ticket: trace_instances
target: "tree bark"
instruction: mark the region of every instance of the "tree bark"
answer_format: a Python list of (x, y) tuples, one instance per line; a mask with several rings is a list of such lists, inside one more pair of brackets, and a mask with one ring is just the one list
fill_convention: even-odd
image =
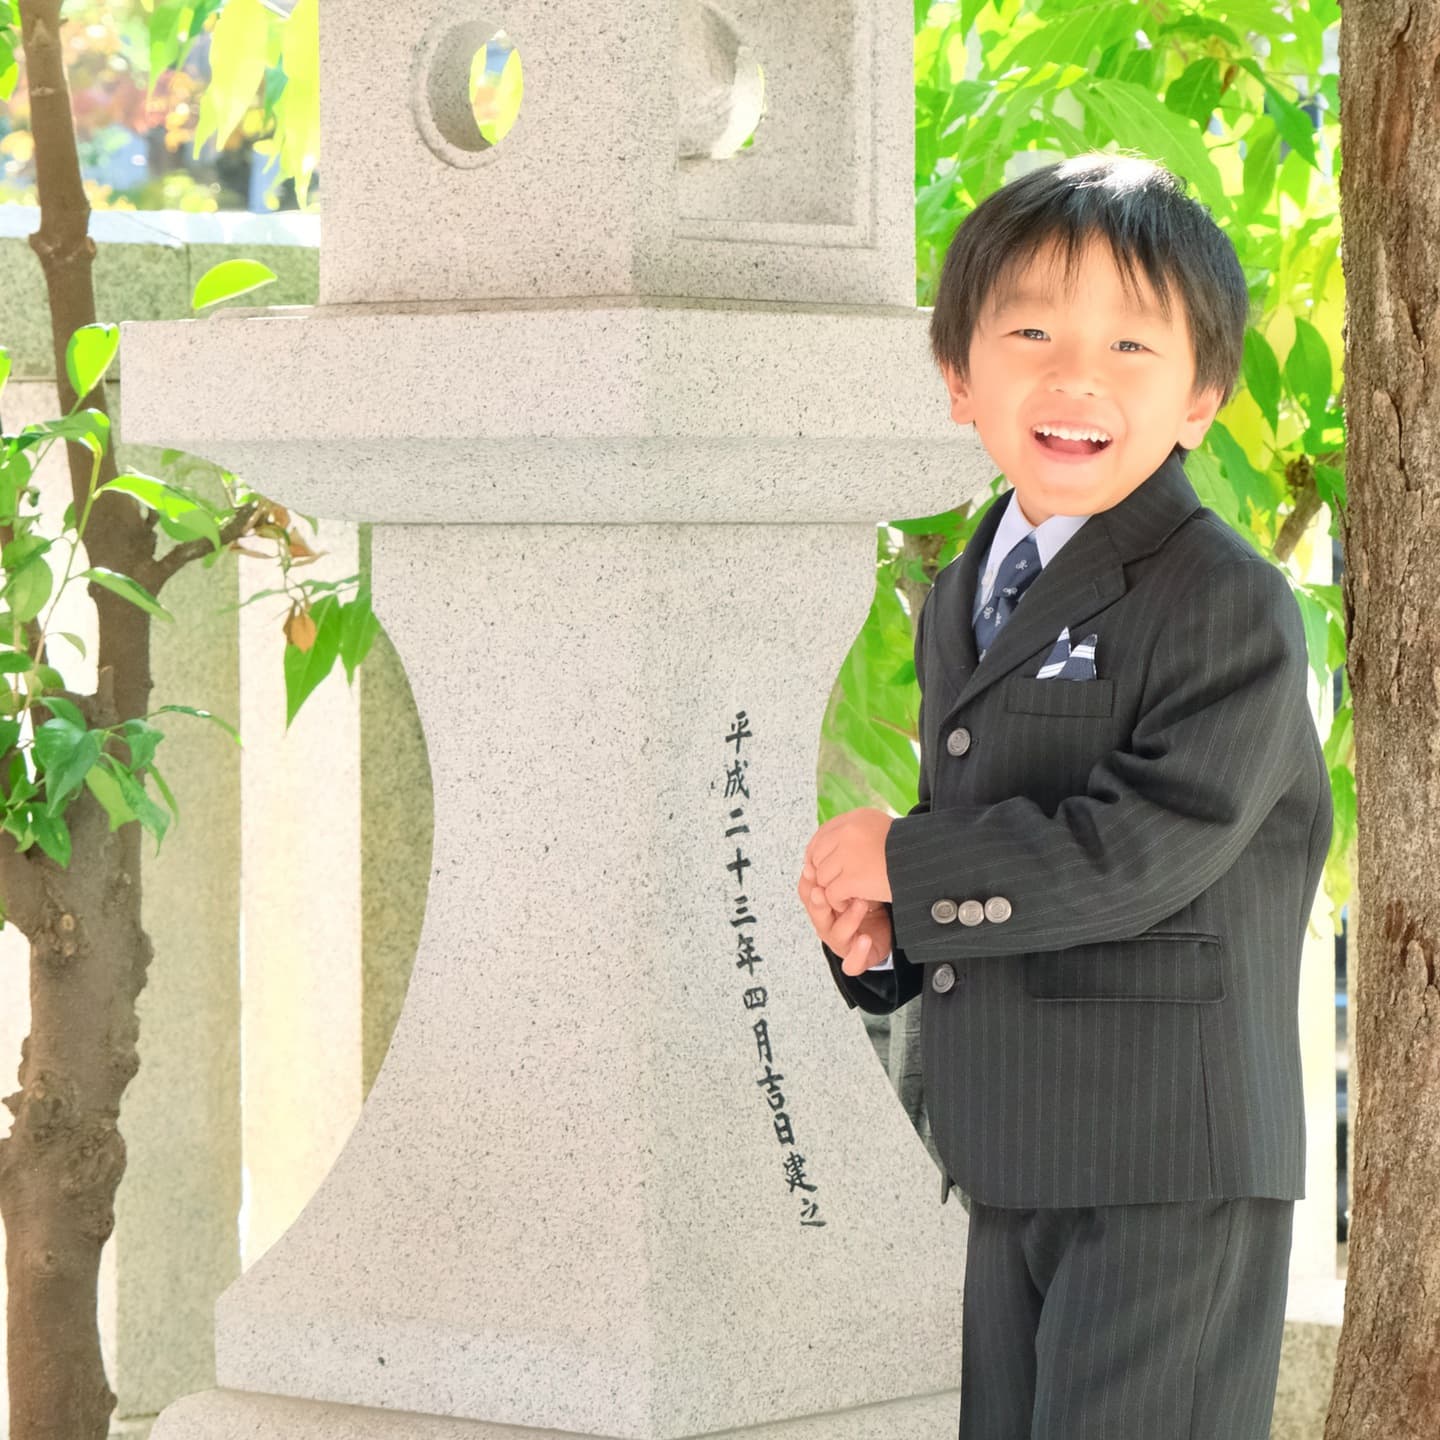
[[(31, 1032), (22, 1045), (18, 1092), (3, 1098), (15, 1118), (11, 1135), (0, 1141), (0, 1215), (6, 1230), (8, 1372), (11, 1440), (104, 1440), (116, 1398), (107, 1383), (99, 1344), (97, 1297), (100, 1252), (114, 1225), (114, 1197), (125, 1168), (125, 1146), (117, 1123), (121, 1096), (139, 1067), (137, 1003), (152, 950), (141, 926), (140, 827), (132, 822), (110, 834), (107, 814), (84, 786), (65, 812), (72, 836), (71, 863), (61, 868), (35, 845), (22, 854), (8, 835), (0, 845), (0, 878), (11, 919), (31, 943)], [(78, 157), (60, 35), (62, 0), (20, 0), (21, 34), (30, 97), (41, 223), (30, 239), (43, 271), (50, 306), (58, 398), (63, 412), (76, 402), (65, 368), (66, 346), (75, 329), (96, 320), (91, 266), (95, 253)], [(97, 694), (73, 697), (93, 727), (144, 714), (151, 686), (148, 615), (94, 583), (87, 586), (98, 612)], [(90, 561), (140, 578), (153, 556), (155, 535), (132, 500), (113, 492), (96, 500), (84, 538)], [(90, 482), (91, 454), (84, 446), (65, 441), (76, 515), (82, 512)], [(87, 406), (109, 413), (103, 381), (84, 399)], [(106, 448), (96, 483), (116, 475), (113, 448)], [(37, 726), (50, 716), (38, 704), (32, 711)]]
[(1345, 240), (1348, 502), (1340, 517), (1346, 559), (1343, 586), (1354, 719), (1358, 870), (1352, 1008), (1357, 1091), (1353, 1135), (1353, 1193), (1345, 1312), (1324, 1440), (1431, 1440), (1440, 1430), (1440, 1095), (1440, 990), (1437, 986), (1440, 883), (1434, 856), (1440, 816), (1440, 546), (1436, 456), (1440, 370), (1440, 174), (1433, 164), (1440, 136), (1440, 6), (1433, 0), (1354, 0), (1343, 9), (1340, 37), (1341, 203)]

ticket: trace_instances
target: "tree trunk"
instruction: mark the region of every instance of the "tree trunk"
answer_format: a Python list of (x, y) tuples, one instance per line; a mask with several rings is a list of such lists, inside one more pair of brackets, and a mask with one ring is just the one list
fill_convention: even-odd
[(1324, 1440), (1433, 1440), (1440, 1428), (1440, 1023), (1436, 938), (1440, 936), (1440, 875), (1434, 859), (1440, 820), (1440, 507), (1436, 484), (1440, 383), (1440, 173), (1433, 163), (1440, 141), (1440, 5), (1412, 0), (1352, 0), (1341, 13), (1340, 60), (1342, 250), (1347, 297), (1348, 503), (1341, 518), (1359, 829), (1353, 1015), (1357, 1094), (1353, 1141), (1353, 1195), (1345, 1314)]
[(31, 929), (31, 1032), (21, 1047), (20, 1091), (4, 1100), (15, 1115), (14, 1133), (0, 1143), (0, 1209), (7, 1235), (10, 1434), (19, 1440), (104, 1440), (116, 1398), (106, 1381), (99, 1344), (97, 1294), (100, 1252), (114, 1225), (114, 1197), (125, 1168), (125, 1145), (117, 1125), (120, 1096), (138, 1068), (136, 997), (143, 984), (151, 947), (138, 922), (138, 886), (128, 878), (138, 870), (140, 827), (132, 822), (110, 835), (107, 814), (86, 789), (67, 813), (73, 836), (72, 866), (64, 871), (34, 850), (29, 861), (42, 873), (40, 914)]
[[(31, 943), (31, 1032), (22, 1046), (18, 1092), (3, 1098), (15, 1118), (11, 1134), (0, 1142), (0, 1215), (7, 1233), (7, 1326), (11, 1440), (105, 1440), (116, 1398), (106, 1382), (98, 1335), (97, 1293), (100, 1252), (114, 1225), (114, 1197), (125, 1166), (125, 1146), (117, 1124), (122, 1093), (139, 1068), (137, 1002), (152, 949), (141, 927), (140, 824), (131, 822), (110, 834), (106, 812), (84, 786), (64, 813), (73, 838), (70, 865), (62, 868), (35, 846), (21, 854), (9, 834), (0, 835), (0, 886), (10, 919)], [(91, 267), (95, 251), (76, 147), (60, 34), (62, 0), (20, 0), (21, 33), (29, 91), (42, 225), (30, 242), (41, 263), (50, 305), (58, 398), (62, 412), (76, 403), (64, 362), (72, 332), (96, 319)], [(145, 714), (150, 688), (149, 618), (144, 611), (93, 583), (87, 586), (98, 614), (97, 695), (72, 697), (93, 729)], [(113, 492), (96, 500), (84, 538), (90, 562), (131, 574), (155, 592), (154, 532), (132, 500)], [(83, 445), (66, 442), (76, 517), (82, 513), (90, 482), (91, 454)], [(116, 475), (113, 449), (106, 449), (96, 483)], [(103, 382), (84, 401), (108, 414)], [(31, 708), (35, 726), (50, 717), (39, 704)], [(8, 774), (9, 755), (0, 756), (0, 774)]]

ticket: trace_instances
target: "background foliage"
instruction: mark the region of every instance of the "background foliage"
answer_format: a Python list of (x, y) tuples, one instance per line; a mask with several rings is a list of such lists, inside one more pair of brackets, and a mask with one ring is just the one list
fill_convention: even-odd
[[(1299, 581), (1288, 562), (1310, 568), (1302, 522), (1316, 501), (1328, 504), (1332, 542), (1345, 497), (1342, 386), (1343, 276), (1339, 265), (1338, 4), (1332, 0), (1302, 6), (1267, 0), (1094, 0), (972, 0), (943, 4), (914, 0), (916, 137), (917, 305), (931, 306), (946, 245), (965, 214), (1013, 174), (1022, 151), (1042, 162), (1099, 147), (1152, 157), (1183, 176), (1236, 246), (1258, 319), (1246, 334), (1242, 383), (1185, 467), (1201, 499), (1283, 568), (1304, 618), (1312, 669), (1336, 700), (1325, 744), (1335, 805), (1335, 831), (1323, 881), (1336, 924), (1350, 891), (1355, 818), (1351, 713), (1340, 585)], [(818, 819), (867, 803), (903, 813), (913, 804), (918, 775), (912, 621), (936, 572), (960, 552), (986, 503), (1009, 487), (999, 475), (979, 497), (935, 516), (897, 518), (878, 531), (876, 592), (870, 613), (840, 673), (821, 736)], [(258, 130), (304, 207), (319, 150), (317, 0), (301, 0), (283, 22), (256, 0), (138, 0), (149, 12), (147, 101), (173, 80), (203, 37), (210, 70), (188, 138), (196, 145)], [(0, 0), (0, 96), (7, 94), (4, 16), (14, 0)], [(947, 403), (938, 373), (933, 404)]]
[[(1189, 5), (1113, 0), (978, 0), (932, 5), (915, 0), (917, 304), (932, 306), (945, 251), (956, 226), (985, 196), (1016, 174), (1012, 161), (1020, 151), (1040, 151), (1039, 163), (1095, 148), (1155, 158), (1185, 178), (1235, 245), (1258, 319), (1245, 336), (1242, 382), (1185, 468), (1201, 499), (1286, 572), (1305, 623), (1311, 664), (1320, 686), (1337, 688), (1334, 719), (1324, 740), (1335, 804), (1335, 830), (1323, 880), (1336, 927), (1350, 890), (1355, 817), (1351, 715), (1341, 585), (1303, 583), (1284, 564), (1295, 537), (1284, 521), (1306, 499), (1328, 503), (1332, 539), (1344, 501), (1344, 426), (1339, 382), (1344, 305), (1339, 246), (1337, 78), (1334, 65), (1340, 11), (1334, 0), (1289, 9), (1259, 0)], [(918, 775), (912, 619), (934, 574), (960, 552), (989, 500), (1010, 487), (999, 476), (974, 501), (938, 515), (893, 521), (879, 532), (876, 599), (838, 680), (827, 717), (819, 774), (819, 820), (855, 806), (876, 804), (903, 815), (914, 803)], [(949, 405), (938, 372), (933, 404)], [(1302, 542), (1294, 558), (1310, 560)]]

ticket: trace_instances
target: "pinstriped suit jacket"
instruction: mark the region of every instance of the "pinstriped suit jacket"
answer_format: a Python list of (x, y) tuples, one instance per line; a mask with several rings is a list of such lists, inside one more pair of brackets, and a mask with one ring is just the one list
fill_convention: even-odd
[[(891, 825), (885, 847), (896, 943), (894, 970), (845, 977), (835, 953), (821, 946), (848, 1004), (884, 1014), (920, 996), (923, 1083), (935, 1145), (952, 1179), (980, 1202), (1026, 1209), (1240, 1196), (1304, 1197), (1305, 1143), (1298, 1022), (1300, 951), (1332, 834), (1329, 776), (1307, 698), (1307, 651), (1300, 612), (1284, 574), (1200, 501), (1174, 454), (1131, 493), (1084, 524), (1035, 579), (980, 664), (970, 622), (978, 568), (1013, 490), (988, 506), (963, 553), (938, 574), (916, 621), (915, 662), (921, 693), (918, 805)], [(1095, 680), (1034, 679), (1063, 625), (1074, 635), (1097, 631)], [(995, 917), (965, 925), (939, 900), (977, 900)], [(932, 984), (944, 965), (956, 977), (949, 989)]]

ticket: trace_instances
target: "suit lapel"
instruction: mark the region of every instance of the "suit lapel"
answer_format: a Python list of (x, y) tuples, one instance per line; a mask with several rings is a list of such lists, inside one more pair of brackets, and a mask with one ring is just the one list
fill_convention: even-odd
[[(925, 604), (934, 609), (935, 628), (943, 638), (944, 660), (937, 673), (923, 678), (927, 693), (940, 702), (941, 712), (948, 713), (955, 705), (957, 696), (976, 670), (977, 654), (972, 621), (973, 603), (982, 561), (988, 552), (1007, 505), (1015, 502), (1013, 489), (997, 496), (983, 513), (960, 555), (937, 577)], [(944, 579), (954, 569), (953, 585)], [(986, 652), (988, 662), (994, 652)]]
[(1064, 544), (1029, 587), (981, 661), (977, 657), (971, 616), (981, 563), (998, 528), (1005, 505), (1014, 503), (1013, 489), (996, 499), (983, 515), (955, 567), (954, 583), (931, 598), (943, 602), (935, 619), (952, 650), (953, 663), (941, 667), (941, 674), (958, 684), (958, 691), (944, 698), (942, 729), (948, 728), (950, 715), (1040, 651), (1048, 653), (1061, 629), (1068, 624), (1072, 636), (1084, 635), (1083, 624), (1126, 591), (1125, 563), (1156, 550), (1178, 524), (1202, 506), (1178, 458), (1172, 455), (1130, 494), (1108, 510), (1096, 512)]

